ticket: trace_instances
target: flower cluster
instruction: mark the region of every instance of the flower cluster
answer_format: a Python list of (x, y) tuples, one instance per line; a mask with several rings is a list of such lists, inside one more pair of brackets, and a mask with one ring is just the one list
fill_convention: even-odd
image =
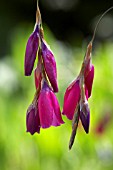
[[(57, 73), (56, 62), (53, 54), (50, 48), (44, 38), (44, 34), (42, 24), (40, 11), (37, 6), (36, 18), (36, 22), (35, 27), (33, 32), (30, 36), (27, 43), (25, 55), (25, 76), (30, 76), (32, 73), (36, 59), (38, 59), (38, 63), (34, 71), (34, 73), (36, 92), (33, 100), (27, 111), (26, 124), (27, 128), (27, 132), (29, 132), (33, 135), (35, 132), (40, 133), (40, 128), (48, 128), (51, 126), (59, 126), (65, 122), (62, 120), (60, 108), (58, 101), (55, 95), (55, 92), (58, 92)], [(90, 110), (88, 104), (88, 99), (90, 98), (92, 90), (92, 86), (94, 77), (94, 67), (91, 61), (92, 46), (98, 26), (101, 20), (109, 11), (113, 9), (113, 5), (103, 13), (99, 19), (95, 27), (92, 39), (88, 45), (87, 49), (82, 65), (80, 72), (76, 79), (72, 82), (66, 90), (64, 97), (64, 101), (62, 114), (67, 116), (68, 119), (72, 120), (72, 131), (69, 144), (69, 149), (71, 149), (74, 142), (75, 137), (77, 130), (79, 121), (80, 119), (86, 133), (90, 132), (89, 131), (90, 117)], [(99, 123), (95, 131), (99, 134), (103, 132), (106, 126), (110, 119), (110, 115), (106, 115)]]
[(78, 76), (69, 86), (66, 90), (64, 98), (63, 113), (63, 114), (67, 116), (68, 119), (73, 120), (72, 129), (72, 134), (70, 140), (69, 148), (71, 149), (71, 148), (73, 144), (77, 129), (79, 120), (80, 119), (84, 128), (85, 132), (88, 133), (89, 131), (90, 113), (89, 107), (88, 104), (88, 99), (91, 95), (92, 86), (93, 82), (94, 74), (94, 67), (91, 62), (91, 56), (92, 46), (92, 42), (90, 42), (87, 48), (87, 49), (82, 66), (81, 70)]
[[(51, 126), (59, 126), (64, 123), (62, 119), (61, 114), (60, 107), (57, 99), (54, 92), (58, 92), (57, 74), (56, 63), (54, 56), (50, 48), (44, 38), (44, 35), (39, 8), (37, 8), (36, 17), (36, 22), (35, 27), (33, 32), (30, 36), (27, 43), (25, 55), (25, 75), (29, 77), (32, 73), (36, 59), (38, 59), (37, 65), (34, 71), (34, 75), (35, 81), (36, 92), (33, 100), (27, 111), (26, 124), (27, 128), (27, 132), (29, 132), (33, 135), (35, 132), (40, 133), (40, 128), (48, 128)], [(90, 110), (88, 104), (88, 100), (91, 95), (93, 81), (94, 75), (94, 67), (91, 62), (92, 40), (88, 46), (82, 65), (80, 72), (78, 76), (69, 86), (66, 90), (64, 97), (64, 102), (62, 114), (67, 116), (68, 119), (73, 120), (72, 127), (72, 132), (70, 140), (69, 146), (70, 150), (73, 144), (77, 129), (79, 121), (81, 120), (84, 129), (87, 134), (89, 132), (90, 114)]]
[(27, 43), (25, 55), (25, 74), (26, 76), (30, 76), (33, 70), (34, 64), (37, 57), (38, 59), (38, 63), (36, 68), (34, 72), (36, 91), (34, 99), (32, 103), (29, 107), (27, 111), (27, 116), (26, 120), (27, 132), (29, 132), (32, 134), (36, 133), (34, 132), (40, 133), (40, 128), (47, 128), (51, 126), (59, 126), (59, 125), (64, 123), (61, 117), (60, 107), (57, 99), (54, 93), (54, 92), (58, 92), (57, 75), (56, 62), (53, 54), (50, 48), (46, 42), (44, 38), (44, 35), (41, 21), (41, 17), (40, 12), (38, 7), (36, 15), (36, 22), (35, 27), (33, 32), (30, 36)]

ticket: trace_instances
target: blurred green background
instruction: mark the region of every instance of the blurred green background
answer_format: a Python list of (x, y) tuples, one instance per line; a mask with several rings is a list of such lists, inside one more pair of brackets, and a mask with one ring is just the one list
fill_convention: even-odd
[[(93, 63), (95, 66), (95, 73), (94, 84), (91, 97), (89, 102), (91, 113), (90, 134), (86, 135), (80, 123), (74, 145), (71, 151), (68, 150), (68, 144), (71, 132), (71, 121), (68, 120), (63, 116), (65, 124), (57, 128), (53, 127), (45, 130), (41, 129), (41, 133), (32, 136), (28, 133), (26, 133), (26, 111), (33, 98), (35, 91), (34, 80), (34, 76), (28, 77), (24, 77), (24, 57), (27, 40), (33, 29), (35, 21), (36, 1), (15, 1), (11, 0), (10, 3), (1, 1), (0, 12), (1, 22), (0, 33), (0, 104), (0, 170), (71, 170), (113, 170), (113, 130), (112, 126), (113, 122), (113, 46), (113, 11), (104, 17), (100, 24), (97, 32), (93, 50)], [(45, 38), (53, 51), (57, 62), (59, 88), (60, 90), (57, 96), (59, 100), (62, 110), (63, 100), (63, 96), (67, 86), (77, 75), (80, 69), (87, 45), (90, 39), (99, 15), (106, 9), (111, 6), (111, 1), (104, 2), (106, 1), (92, 1), (92, 5), (89, 1), (78, 1), (68, 4), (68, 1), (61, 0), (61, 4), (54, 0), (53, 3), (49, 0), (44, 2), (44, 0), (40, 2), (40, 5), (45, 35)], [(54, 22), (54, 18), (58, 15), (58, 17)]]

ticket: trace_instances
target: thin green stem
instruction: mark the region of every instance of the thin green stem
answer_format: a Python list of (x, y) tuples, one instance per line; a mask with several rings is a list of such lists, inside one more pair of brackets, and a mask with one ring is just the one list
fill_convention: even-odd
[(93, 35), (91, 42), (92, 43), (93, 43), (95, 36), (96, 32), (100, 22), (105, 15), (110, 11), (113, 9), (113, 6), (111, 7), (104, 12), (99, 19), (95, 27)]

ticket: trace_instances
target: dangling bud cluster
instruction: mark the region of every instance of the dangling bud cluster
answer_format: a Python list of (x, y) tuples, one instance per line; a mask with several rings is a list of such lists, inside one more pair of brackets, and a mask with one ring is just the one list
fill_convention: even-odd
[(64, 98), (63, 112), (62, 113), (67, 116), (68, 119), (73, 120), (72, 127), (72, 134), (70, 140), (69, 146), (70, 150), (73, 144), (77, 129), (79, 120), (80, 119), (84, 128), (85, 132), (88, 133), (89, 131), (90, 113), (89, 107), (88, 104), (88, 99), (91, 95), (92, 86), (93, 82), (94, 74), (94, 67), (91, 62), (91, 55), (92, 47), (92, 43), (89, 43), (88, 47), (87, 48), (86, 54), (84, 58), (84, 60), (82, 64), (81, 70), (77, 78), (70, 84), (65, 93)]
[[(58, 92), (57, 76), (56, 63), (54, 56), (50, 48), (44, 38), (44, 34), (42, 25), (41, 20), (41, 15), (38, 7), (36, 14), (36, 22), (35, 27), (33, 32), (30, 36), (27, 43), (25, 55), (25, 74), (26, 76), (30, 76), (32, 72), (36, 58), (37, 58), (37, 52), (38, 54), (39, 65), (38, 63), (37, 67), (41, 67), (40, 66), (40, 61), (42, 58), (42, 61), (45, 73), (46, 73), (51, 85), (54, 92)], [(39, 68), (37, 68), (38, 71)], [(40, 55), (40, 59), (39, 57)]]
[(92, 65), (91, 58), (92, 46), (95, 36), (98, 26), (103, 17), (111, 10), (113, 9), (113, 6), (112, 6), (103, 13), (99, 19), (95, 27), (93, 35), (91, 40), (87, 47), (87, 49), (82, 65), (81, 70), (78, 76), (69, 86), (66, 90), (64, 97), (63, 114), (67, 116), (68, 119), (73, 120), (72, 125), (72, 131), (69, 144), (69, 149), (71, 149), (74, 142), (75, 137), (77, 130), (78, 124), (80, 119), (84, 129), (87, 134), (89, 132), (90, 116), (90, 110), (88, 104), (88, 100), (91, 95), (92, 87), (94, 76), (94, 66)]
[(34, 71), (35, 82), (36, 92), (34, 99), (32, 103), (29, 107), (27, 111), (27, 116), (26, 120), (27, 132), (29, 132), (32, 134), (36, 133), (34, 132), (40, 133), (40, 128), (47, 128), (51, 126), (59, 126), (59, 125), (64, 123), (61, 117), (60, 107), (54, 92), (58, 92), (57, 75), (56, 62), (53, 54), (50, 48), (44, 38), (44, 34), (41, 19), (41, 15), (38, 7), (36, 14), (36, 22), (35, 27), (33, 32), (30, 36), (27, 43), (25, 55), (25, 74), (26, 76), (30, 76), (33, 70), (34, 64), (37, 57), (38, 61), (37, 66)]

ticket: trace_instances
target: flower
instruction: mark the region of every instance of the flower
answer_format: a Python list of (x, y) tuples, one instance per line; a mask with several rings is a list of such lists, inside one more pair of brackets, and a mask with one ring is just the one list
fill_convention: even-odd
[(40, 122), (38, 108), (35, 106), (37, 105), (31, 104), (28, 109), (27, 112), (26, 124), (27, 128), (27, 132), (29, 132), (33, 135), (35, 132), (40, 133)]
[(26, 76), (30, 76), (32, 72), (34, 64), (36, 57), (39, 44), (39, 25), (36, 25), (35, 29), (32, 34), (31, 34), (29, 38), (26, 46), (25, 59), (25, 66), (24, 64), (25, 74)]
[[(70, 84), (65, 93), (64, 100), (63, 110), (62, 114), (66, 115), (68, 119), (72, 120), (74, 116), (76, 108), (77, 108), (79, 104), (80, 106), (80, 112), (78, 108), (79, 113), (81, 121), (85, 131), (86, 131), (87, 134), (89, 131), (89, 123), (90, 115), (90, 111), (88, 106), (87, 97), (88, 96), (86, 92), (85, 97), (85, 102), (84, 100), (80, 100), (81, 98), (80, 80), (78, 77), (77, 79)], [(80, 104), (81, 102), (81, 106)]]
[[(94, 67), (91, 62), (91, 51), (92, 47), (91, 44), (89, 44), (87, 50), (86, 55), (84, 59), (80, 73), (78, 77), (70, 84), (66, 90), (64, 97), (64, 101), (63, 110), (62, 114), (66, 115), (70, 120), (72, 120), (77, 106), (78, 103), (79, 105), (82, 98), (82, 102), (86, 101), (91, 95), (92, 86), (93, 82), (94, 74)], [(82, 93), (84, 93), (83, 96), (83, 100), (82, 97)]]
[(42, 128), (47, 128), (51, 126), (59, 126), (59, 125), (64, 123), (61, 117), (61, 114), (59, 104), (55, 95), (52, 91), (51, 89), (46, 82), (47, 81), (44, 81), (43, 86), (40, 93), (38, 101), (38, 107), (39, 111), (40, 123)]
[(90, 116), (90, 111), (88, 105), (87, 99), (85, 99), (85, 101), (81, 103), (80, 110), (80, 118), (85, 131), (87, 134), (89, 132), (89, 128)]
[(94, 76), (94, 67), (91, 62), (91, 55), (92, 47), (92, 43), (91, 41), (88, 45), (85, 57), (84, 58), (80, 72), (78, 76), (69, 86), (66, 90), (64, 97), (64, 101), (62, 114), (66, 115), (68, 119), (73, 120), (72, 127), (72, 133), (70, 139), (69, 145), (69, 149), (71, 149), (72, 145), (73, 145), (78, 125), (79, 119), (81, 119), (82, 124), (85, 131), (87, 133), (89, 132), (90, 116), (90, 112), (88, 104), (88, 99), (91, 95), (92, 87)]
[[(72, 82), (68, 87), (66, 90), (64, 97), (64, 101), (62, 114), (66, 115), (68, 119), (72, 120), (77, 106), (80, 102), (81, 96), (81, 91), (80, 82), (81, 80), (80, 76)], [(85, 93), (85, 104), (84, 102), (85, 107), (87, 107), (87, 109), (86, 109), (88, 113), (87, 118), (87, 122), (88, 121), (90, 112), (88, 109), (88, 106), (86, 106), (87, 101), (88, 99), (91, 95), (92, 86), (94, 75), (94, 67), (92, 64), (90, 70), (85, 78), (85, 75), (84, 77), (84, 81), (85, 89), (83, 89)], [(83, 126), (85, 126), (83, 122), (83, 116), (86, 120), (86, 116), (85, 118), (84, 115), (80, 114), (81, 119), (83, 124)], [(87, 123), (87, 129), (88, 129), (88, 124), (90, 123)], [(83, 111), (80, 112), (84, 113)], [(89, 130), (87, 130), (85, 130), (87, 131)]]
[[(64, 97), (64, 101), (62, 114), (66, 115), (68, 119), (72, 120), (73, 118), (74, 113), (76, 109), (76, 107), (80, 100), (81, 95), (80, 84), (80, 76), (78, 76), (78, 78), (73, 81), (68, 87), (66, 90)], [(84, 71), (85, 72), (84, 76), (85, 92), (86, 99), (88, 100), (88, 99), (91, 95), (92, 86), (93, 82), (94, 74), (94, 66), (91, 64), (88, 71), (88, 67), (86, 67)]]
[(76, 79), (76, 80), (72, 82), (66, 90), (64, 97), (64, 101), (63, 110), (62, 114), (67, 116), (68, 119), (72, 120), (73, 118), (74, 113), (77, 105), (80, 99), (80, 83), (79, 79)]
[(48, 77), (52, 87), (54, 91), (54, 92), (58, 92), (57, 76), (56, 63), (54, 56), (52, 52), (46, 42), (42, 39), (42, 47), (41, 45), (42, 49), (42, 57), (44, 62), (44, 66)]
[(37, 92), (34, 99), (32, 104), (29, 107), (27, 111), (26, 124), (27, 128), (27, 132), (29, 132), (33, 135), (35, 132), (40, 133), (40, 128), (49, 128), (51, 126), (59, 126), (64, 123), (61, 116), (60, 107), (57, 99), (55, 95), (45, 80), (43, 80), (43, 84), (41, 90), (37, 91)]

